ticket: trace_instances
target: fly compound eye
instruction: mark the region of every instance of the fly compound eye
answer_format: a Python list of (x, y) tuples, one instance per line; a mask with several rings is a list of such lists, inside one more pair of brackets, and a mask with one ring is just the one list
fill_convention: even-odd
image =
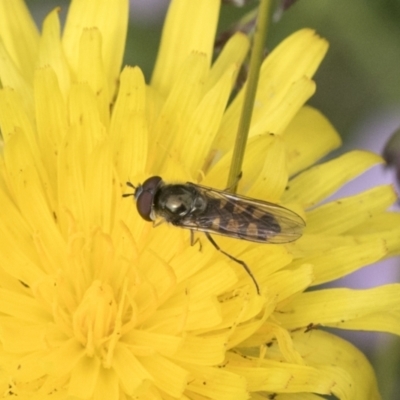
[(142, 185), (139, 185), (135, 192), (135, 196), (137, 208), (139, 214), (144, 220), (148, 221), (152, 221), (151, 214), (153, 207), (153, 203), (155, 194), (159, 185), (162, 181), (161, 177), (157, 176), (149, 177)]

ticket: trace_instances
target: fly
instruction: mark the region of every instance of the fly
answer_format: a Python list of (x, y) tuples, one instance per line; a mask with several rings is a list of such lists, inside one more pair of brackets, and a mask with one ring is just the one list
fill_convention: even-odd
[(213, 246), (231, 259), (242, 265), (253, 281), (259, 294), (259, 286), (253, 274), (247, 265), (221, 249), (210, 235), (211, 233), (254, 242), (264, 243), (281, 244), (295, 241), (300, 237), (305, 226), (304, 220), (298, 215), (290, 210), (275, 204), (203, 186), (188, 182), (183, 184), (167, 184), (158, 176), (152, 176), (143, 183), (136, 187), (128, 181), (127, 185), (133, 188), (135, 192), (122, 195), (126, 197), (131, 196), (135, 198), (139, 215), (146, 221), (156, 221), (159, 217), (175, 226), (186, 228), (191, 230), (204, 232)]

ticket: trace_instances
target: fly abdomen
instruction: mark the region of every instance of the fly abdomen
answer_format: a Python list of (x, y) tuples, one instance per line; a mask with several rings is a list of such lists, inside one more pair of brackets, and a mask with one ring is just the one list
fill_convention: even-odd
[(219, 199), (208, 199), (208, 205), (203, 215), (199, 217), (199, 222), (202, 227), (210, 229), (221, 234), (256, 241), (267, 241), (268, 238), (279, 233), (281, 229), (279, 224), (272, 214), (264, 212), (250, 204), (237, 204)]

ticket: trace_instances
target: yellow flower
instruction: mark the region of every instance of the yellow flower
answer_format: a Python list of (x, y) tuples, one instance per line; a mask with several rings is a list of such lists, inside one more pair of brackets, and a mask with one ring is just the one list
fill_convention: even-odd
[(315, 399), (317, 394), (332, 394), (342, 399), (379, 399), (374, 373), (364, 356), (354, 346), (318, 327), (323, 326), (400, 333), (400, 292), (398, 284), (360, 291), (342, 288), (305, 291), (310, 287), (339, 278), (363, 266), (399, 252), (400, 215), (385, 211), (396, 199), (391, 187), (378, 187), (348, 198), (317, 206), (343, 184), (382, 160), (376, 155), (356, 151), (316, 166), (312, 165), (341, 143), (330, 123), (318, 111), (303, 105), (316, 89), (311, 78), (328, 48), (326, 42), (309, 29), (297, 32), (280, 44), (263, 63), (239, 192), (249, 196), (280, 203), (302, 215), (308, 223), (303, 238), (290, 245), (255, 244), (228, 238), (217, 238), (222, 249), (248, 263), (261, 288), (260, 296), (245, 271), (200, 237), (202, 247), (190, 246), (190, 232), (163, 224), (156, 228), (140, 218), (132, 201), (122, 198), (126, 181), (140, 182), (152, 175), (161, 174), (165, 180), (193, 181), (218, 188), (224, 188), (243, 97), (242, 92), (228, 104), (234, 80), (250, 44), (241, 33), (232, 37), (216, 61), (211, 60), (220, 0), (174, 0), (170, 7), (151, 84), (147, 86), (139, 68), (125, 67), (119, 77), (127, 24), (127, 0), (72, 1), (62, 38), (56, 9), (46, 19), (39, 35), (22, 1), (0, 1), (0, 126), (5, 146), (1, 157), (0, 196), (2, 215), (0, 222), (0, 357), (2, 394), (28, 399), (263, 399), (278, 393), (285, 399)]

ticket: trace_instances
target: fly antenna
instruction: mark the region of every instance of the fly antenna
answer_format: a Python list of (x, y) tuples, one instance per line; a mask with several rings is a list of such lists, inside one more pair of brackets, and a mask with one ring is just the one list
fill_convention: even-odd
[(125, 183), (127, 184), (126, 185), (133, 189), (134, 191), (131, 193), (127, 193), (122, 195), (122, 197), (126, 197), (133, 196), (135, 195), (136, 187), (137, 186), (135, 186), (129, 181)]

